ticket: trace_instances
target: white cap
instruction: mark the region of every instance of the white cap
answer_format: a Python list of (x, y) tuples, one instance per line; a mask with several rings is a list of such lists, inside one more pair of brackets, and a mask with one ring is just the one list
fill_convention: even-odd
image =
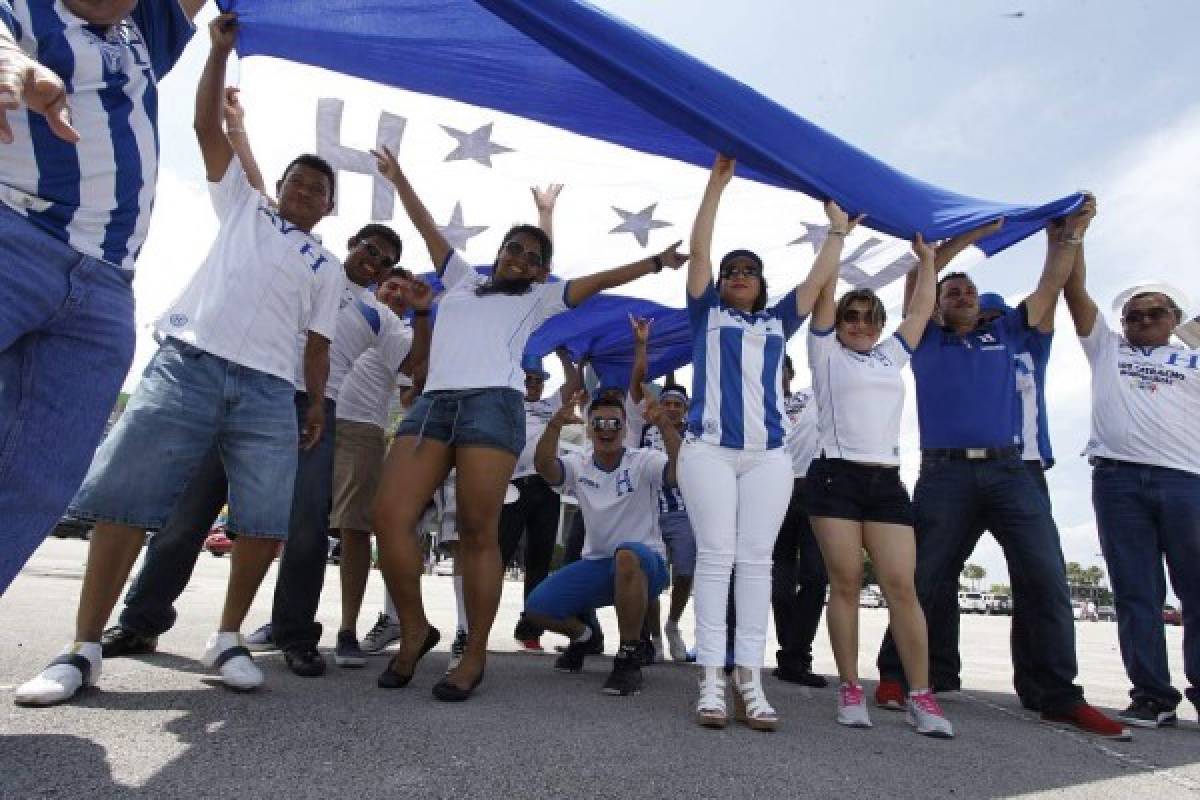
[(1185, 312), (1190, 305), (1190, 299), (1183, 291), (1169, 284), (1158, 282), (1148, 282), (1135, 285), (1120, 292), (1113, 300), (1112, 307), (1114, 313), (1120, 315), (1129, 299), (1135, 295), (1147, 293), (1162, 293), (1171, 299), (1181, 311)]

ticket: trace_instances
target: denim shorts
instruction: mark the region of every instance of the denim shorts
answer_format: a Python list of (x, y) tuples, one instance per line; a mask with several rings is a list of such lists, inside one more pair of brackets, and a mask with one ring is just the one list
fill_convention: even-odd
[(667, 559), (677, 577), (692, 577), (695, 572), (697, 547), (694, 533), (686, 510), (663, 513), (659, 517), (659, 525), (664, 544), (667, 550)]
[[(615, 558), (581, 559), (560, 568), (540, 583), (527, 598), (525, 611), (554, 619), (579, 617), (594, 609), (614, 605)], [(618, 546), (615, 551), (628, 550), (638, 556), (642, 571), (646, 574), (648, 598), (652, 598), (662, 593), (670, 582), (666, 563), (663, 557), (644, 544), (637, 542), (627, 542)]]
[(285, 539), (288, 531), (298, 452), (298, 431), (293, 384), (278, 377), (231, 362), (174, 339), (167, 339), (149, 363), (123, 415), (97, 452), (83, 484), (70, 506), (71, 513), (85, 520), (110, 522), (146, 529), (162, 529), (192, 477), (215, 442), (228, 479), (229, 531), (249, 536)]
[(862, 464), (841, 459), (820, 458), (813, 461), (806, 476), (805, 495), (809, 516), (913, 526), (912, 502), (907, 490), (900, 479), (898, 467), (888, 467)]
[(477, 389), (438, 391), (424, 393), (416, 401), (398, 428), (396, 437), (413, 436), (433, 439), (454, 447), (478, 446), (504, 450), (518, 457), (525, 445), (525, 417), (523, 399), (520, 393), (510, 388), (496, 387)]

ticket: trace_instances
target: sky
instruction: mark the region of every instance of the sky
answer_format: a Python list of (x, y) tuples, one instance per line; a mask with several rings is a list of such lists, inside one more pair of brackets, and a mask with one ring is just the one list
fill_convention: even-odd
[[(1121, 289), (1143, 280), (1167, 280), (1191, 296), (1190, 314), (1200, 313), (1200, 94), (1195, 90), (1200, 58), (1192, 36), (1200, 27), (1200, 4), (1186, 2), (976, 0), (970, 3), (865, 1), (823, 5), (780, 0), (748, 0), (735, 6), (704, 0), (604, 0), (594, 3), (760, 90), (798, 114), (915, 177), (973, 196), (1024, 203), (1045, 202), (1084, 187), (1098, 194), (1100, 212), (1087, 237), (1090, 289), (1103, 310)], [(343, 142), (362, 149), (374, 143), (377, 116), (383, 110), (406, 118), (400, 161), (440, 223), (461, 202), (465, 224), (490, 227), (468, 243), (468, 257), (486, 264), (509, 223), (535, 219), (527, 188), (533, 182), (567, 182), (556, 219), (556, 269), (566, 277), (645, 257), (687, 236), (706, 174), (603, 145), (566, 145), (529, 122), (370, 85), (345, 77), (260, 57), (231, 66), (229, 76), (244, 89), (248, 130), (270, 183), (295, 152), (315, 149), (316, 98), (344, 99)], [(163, 154), (156, 211), (135, 283), (141, 332), (129, 390), (154, 349), (148, 328), (199, 265), (216, 229), (191, 126), (194, 85), (208, 48), (203, 28), (163, 86), (161, 116)], [(1058, 463), (1047, 475), (1067, 561), (1102, 565), (1090, 501), (1089, 467), (1078, 455), (1088, 437), (1090, 396), (1088, 368), (1063, 308), (1046, 386), (1051, 436)], [(812, 249), (786, 246), (823, 215), (815, 200), (738, 181), (726, 192), (713, 251), (748, 245), (765, 256), (773, 289), (800, 279), (811, 261)], [(1034, 287), (1045, 253), (1040, 235), (971, 268), (982, 290), (998, 291), (1015, 304)], [(370, 213), (371, 179), (342, 174), (339, 213), (317, 228), (335, 251)], [(515, 151), (494, 157), (491, 169), (471, 161), (444, 161), (456, 144), (440, 125), (467, 131), (493, 121), (493, 140)], [(645, 249), (628, 234), (608, 233), (620, 220), (611, 208), (639, 211), (651, 204), (670, 226), (653, 231)], [(682, 276), (645, 278), (622, 291), (681, 307)], [(902, 436), (904, 478), (912, 487), (920, 460), (911, 380)], [(1007, 581), (1002, 553), (988, 536), (972, 558), (988, 571), (987, 583)], [(401, 213), (392, 224), (407, 241), (404, 263), (420, 271), (430, 267), (419, 240)], [(795, 336), (788, 349), (804, 371), (804, 336)]]

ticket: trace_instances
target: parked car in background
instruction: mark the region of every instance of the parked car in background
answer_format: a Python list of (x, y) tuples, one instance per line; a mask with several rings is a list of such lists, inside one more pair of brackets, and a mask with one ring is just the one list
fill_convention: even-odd
[(982, 614), (987, 613), (987, 609), (983, 593), (972, 591), (960, 591), (958, 594), (958, 600), (959, 608), (961, 613), (975, 613)]
[(1098, 607), (1097, 614), (1099, 621), (1116, 621), (1116, 616), (1115, 607), (1110, 605), (1103, 605)]
[(1177, 626), (1182, 625), (1182, 612), (1170, 604), (1164, 606), (1163, 613), (1163, 620), (1164, 624), (1173, 625)]
[(872, 586), (867, 586), (860, 591), (860, 607), (867, 608), (886, 608), (886, 603), (881, 591)]
[(215, 557), (222, 557), (230, 553), (233, 547), (233, 542), (227, 534), (226, 528), (228, 520), (228, 506), (222, 507), (222, 509), (204, 542), (204, 549), (209, 552)]
[(77, 518), (67, 513), (60, 520), (50, 534), (57, 538), (77, 538), (85, 540), (89, 540), (93, 527), (92, 523)]
[(1011, 615), (1012, 612), (1011, 599), (1009, 595), (998, 593), (983, 593), (983, 597), (985, 608), (985, 613), (991, 615)]

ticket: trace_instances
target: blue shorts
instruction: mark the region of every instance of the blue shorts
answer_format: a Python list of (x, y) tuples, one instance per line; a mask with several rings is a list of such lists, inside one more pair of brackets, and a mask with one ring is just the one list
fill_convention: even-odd
[(518, 457), (525, 445), (525, 417), (523, 399), (520, 393), (510, 388), (498, 388), (437, 391), (424, 393), (416, 401), (398, 428), (396, 436), (414, 436), (434, 439), (452, 446), (478, 446), (504, 450)]
[(659, 514), (660, 531), (667, 550), (667, 559), (673, 570), (676, 577), (690, 577), (694, 575), (697, 555), (697, 547), (694, 533), (686, 509)]
[(70, 508), (72, 514), (86, 520), (110, 522), (146, 529), (162, 529), (197, 469), (215, 443), (218, 448), (229, 484), (229, 531), (242, 535), (283, 539), (287, 536), (298, 453), (298, 428), (293, 384), (278, 377), (233, 363), (175, 339), (168, 339), (153, 357), (123, 415), (98, 450), (85, 479)]
[[(565, 566), (550, 575), (538, 585), (526, 600), (526, 612), (556, 619), (580, 617), (593, 609), (614, 605), (615, 558), (581, 559)], [(635, 553), (647, 578), (648, 596), (653, 597), (663, 592), (669, 583), (667, 566), (663, 557), (642, 543), (630, 542), (619, 545), (615, 550), (627, 550)]]

